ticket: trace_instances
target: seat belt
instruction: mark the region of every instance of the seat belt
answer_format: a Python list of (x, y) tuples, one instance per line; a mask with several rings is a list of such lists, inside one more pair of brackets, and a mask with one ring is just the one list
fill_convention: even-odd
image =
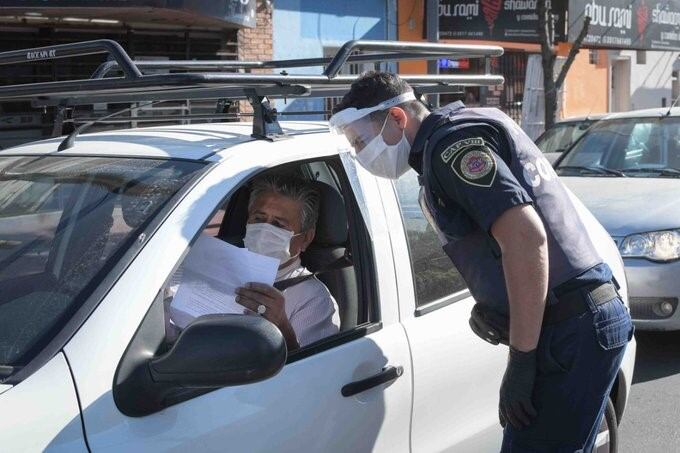
[(284, 291), (284, 290), (321, 274), (351, 266), (352, 262), (347, 252), (344, 255), (323, 268), (313, 273), (305, 275), (282, 280), (274, 283), (273, 286), (280, 291)]

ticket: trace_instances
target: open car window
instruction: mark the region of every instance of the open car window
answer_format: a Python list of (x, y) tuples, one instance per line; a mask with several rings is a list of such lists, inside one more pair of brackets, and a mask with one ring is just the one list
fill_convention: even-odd
[[(208, 221), (198, 240), (204, 243), (208, 240), (218, 248), (235, 247), (243, 248), (252, 184), (254, 180), (272, 175), (293, 176), (302, 180), (319, 194), (319, 217), (316, 224), (314, 240), (300, 256), (299, 268), (290, 275), (277, 276), (275, 286), (284, 282), (285, 313), (300, 341), (300, 351), (312, 350), (374, 320), (378, 310), (369, 307), (369, 302), (377, 299), (364, 296), (373, 285), (361, 279), (360, 270), (370, 266), (364, 258), (369, 257), (364, 246), (360, 252), (357, 237), (366, 237), (360, 226), (361, 219), (350, 214), (354, 208), (352, 191), (344, 177), (342, 166), (336, 157), (320, 161), (312, 161), (290, 164), (272, 169), (247, 180), (220, 206)], [(168, 281), (164, 290), (166, 341), (172, 344), (190, 320), (174, 308), (184, 304), (190, 288), (197, 288), (196, 275), (187, 276), (186, 270), (198, 241), (194, 241), (191, 248)], [(249, 316), (257, 315), (254, 311), (235, 303), (235, 295), (225, 285), (213, 285), (213, 295), (224, 302), (224, 311), (212, 311)]]

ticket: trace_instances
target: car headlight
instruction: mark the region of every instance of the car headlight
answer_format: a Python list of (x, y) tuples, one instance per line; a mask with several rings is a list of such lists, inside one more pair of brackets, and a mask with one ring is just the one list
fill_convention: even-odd
[(668, 230), (666, 231), (660, 231), (636, 234), (625, 237), (620, 246), (620, 252), (623, 257), (635, 257), (644, 258), (656, 261), (670, 261), (680, 258), (680, 230)]

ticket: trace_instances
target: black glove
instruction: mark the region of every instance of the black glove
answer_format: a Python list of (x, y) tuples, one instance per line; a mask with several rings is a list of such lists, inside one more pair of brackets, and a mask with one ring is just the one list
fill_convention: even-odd
[(500, 390), (499, 415), (501, 426), (505, 427), (506, 420), (515, 428), (519, 429), (528, 426), (537, 414), (532, 402), (532, 396), (536, 371), (536, 349), (528, 352), (519, 351), (510, 346), (508, 364), (503, 379)]

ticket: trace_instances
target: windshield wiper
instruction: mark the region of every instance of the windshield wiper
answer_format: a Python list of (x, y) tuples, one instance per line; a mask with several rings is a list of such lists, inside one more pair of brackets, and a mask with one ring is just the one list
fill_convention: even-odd
[(605, 175), (605, 174), (612, 175), (620, 177), (625, 177), (625, 174), (621, 171), (607, 168), (603, 167), (589, 166), (560, 166), (556, 168), (559, 170), (562, 169), (570, 170), (585, 171), (593, 172), (593, 173)]
[(672, 176), (676, 177), (680, 176), (680, 169), (669, 167), (662, 168), (635, 168), (623, 169), (622, 172), (629, 173), (655, 173), (664, 176)]

